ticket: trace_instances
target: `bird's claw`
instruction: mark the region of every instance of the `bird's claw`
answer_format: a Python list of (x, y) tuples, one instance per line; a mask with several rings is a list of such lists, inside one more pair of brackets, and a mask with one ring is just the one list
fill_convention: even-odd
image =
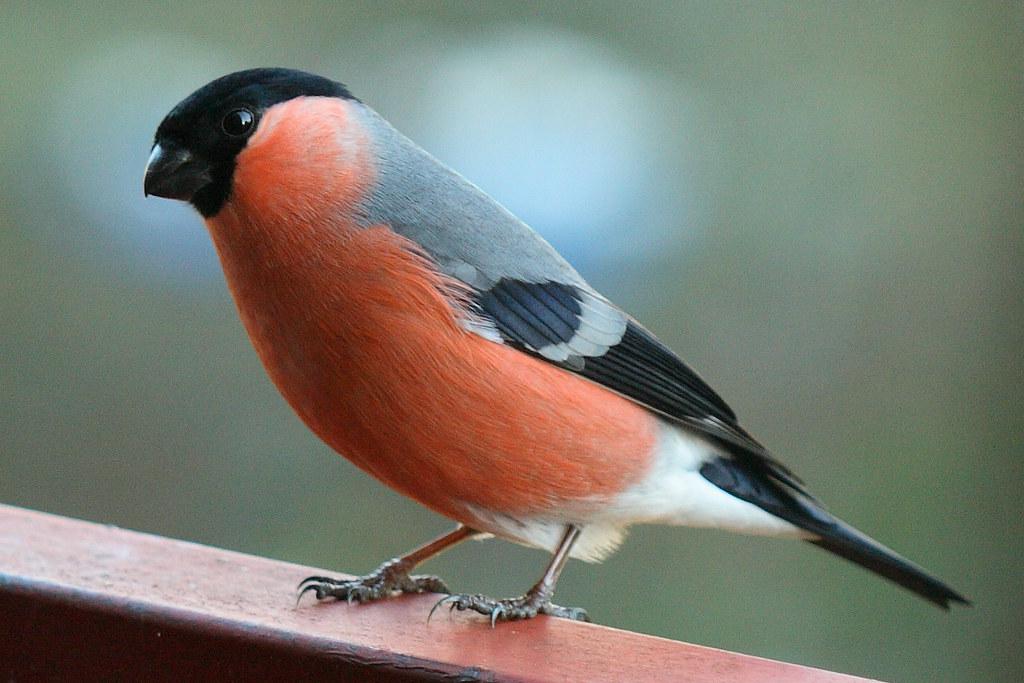
[(443, 580), (436, 576), (428, 575), (410, 575), (405, 564), (399, 560), (391, 560), (366, 576), (353, 579), (337, 579), (321, 576), (312, 576), (305, 579), (298, 586), (300, 600), (306, 593), (313, 592), (318, 602), (326, 599), (345, 600), (350, 604), (370, 602), (388, 597), (400, 593), (421, 593), (426, 592), (447, 593), (449, 590)]
[(500, 621), (509, 621), (529, 619), (541, 614), (580, 621), (590, 621), (587, 612), (581, 608), (564, 607), (554, 604), (548, 599), (529, 593), (527, 595), (506, 599), (495, 599), (479, 594), (474, 595), (460, 594), (446, 596), (436, 603), (428, 615), (428, 620), (441, 605), (448, 605), (450, 611), (457, 610), (461, 611), (472, 610), (490, 618), (492, 628)]

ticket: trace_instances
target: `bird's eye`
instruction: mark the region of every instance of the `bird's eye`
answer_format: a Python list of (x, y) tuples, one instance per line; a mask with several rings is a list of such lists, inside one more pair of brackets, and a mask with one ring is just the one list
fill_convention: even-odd
[(226, 114), (221, 124), (224, 132), (228, 135), (233, 137), (237, 137), (245, 135), (251, 131), (255, 122), (255, 117), (253, 113), (246, 108), (233, 110)]

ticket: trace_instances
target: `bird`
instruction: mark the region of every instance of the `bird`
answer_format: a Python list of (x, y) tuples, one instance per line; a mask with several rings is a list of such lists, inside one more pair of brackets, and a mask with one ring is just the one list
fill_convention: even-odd
[[(433, 606), (480, 613), (494, 623), (545, 615), (588, 621), (587, 610), (553, 603), (556, 584), (570, 557), (597, 563), (618, 548), (630, 526), (644, 523), (699, 527), (806, 541), (876, 573), (944, 609), (969, 601), (938, 578), (831, 514), (795, 474), (741, 426), (733, 410), (701, 377), (645, 327), (592, 287), (545, 239), (483, 191), (407, 138), (337, 81), (291, 68), (255, 68), (218, 77), (179, 102), (158, 125), (144, 175), (144, 194), (191, 203), (204, 220), (244, 327), (270, 378), (299, 418), (332, 449), (384, 484), (456, 523), (455, 529), (357, 578), (309, 577), (299, 584), (299, 595), (361, 603), (409, 593), (447, 594)], [(420, 564), (467, 539), (500, 538), (551, 553), (540, 579), (521, 596), (507, 598), (451, 592), (439, 576), (412, 574)]]

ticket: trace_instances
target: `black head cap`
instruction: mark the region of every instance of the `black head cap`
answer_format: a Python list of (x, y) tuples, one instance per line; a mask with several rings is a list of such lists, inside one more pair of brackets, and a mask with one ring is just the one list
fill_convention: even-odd
[(214, 80), (185, 98), (165, 118), (155, 134), (154, 153), (146, 170), (145, 189), (147, 194), (188, 200), (206, 217), (216, 215), (229, 195), (236, 157), (257, 127), (262, 114), (273, 105), (303, 96), (317, 96), (355, 99), (344, 85), (310, 73), (282, 68), (259, 68), (232, 73)]

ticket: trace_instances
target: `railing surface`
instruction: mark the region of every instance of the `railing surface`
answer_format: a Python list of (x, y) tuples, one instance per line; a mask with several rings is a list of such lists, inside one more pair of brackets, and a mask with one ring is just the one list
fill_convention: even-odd
[(425, 618), (437, 595), (409, 596), (364, 606), (306, 601), (296, 606), (295, 582), (321, 570), (56, 516), (0, 505), (0, 679), (7, 681), (64, 680), (112, 680), (555, 681), (687, 681), (697, 683), (744, 683), (766, 681), (814, 683), (864, 681), (853, 677), (597, 626), (544, 617), (491, 628), (482, 616), (439, 611), (428, 624)]

